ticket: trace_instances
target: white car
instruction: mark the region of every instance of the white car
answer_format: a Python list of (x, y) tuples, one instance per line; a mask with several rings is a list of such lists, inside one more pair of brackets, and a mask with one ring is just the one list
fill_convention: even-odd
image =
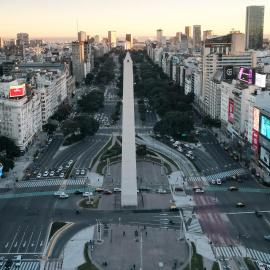
[(217, 179), (216, 182), (216, 184), (221, 185), (221, 179)]
[(80, 174), (80, 170), (76, 170), (76, 173), (74, 174), (79, 175)]
[(43, 177), (47, 177), (49, 174), (48, 170), (47, 172), (46, 170), (43, 175)]
[(50, 172), (50, 176), (54, 176), (54, 173), (56, 172), (52, 171)]
[(184, 152), (183, 151), (182, 147), (178, 147), (178, 149), (176, 149), (180, 152)]
[(63, 172), (60, 174), (60, 178), (63, 178), (64, 177), (64, 173)]
[(81, 175), (84, 175), (85, 174), (85, 170), (83, 168), (81, 171)]
[(61, 171), (63, 168), (61, 165), (58, 169), (58, 171)]
[(41, 173), (38, 173), (37, 176), (37, 178), (41, 178), (42, 174), (41, 176)]
[(262, 262), (258, 261), (256, 263), (258, 267), (259, 270), (265, 270), (264, 264)]
[(202, 189), (196, 189), (195, 192), (198, 193), (204, 193), (204, 190)]
[(193, 150), (194, 148), (194, 146), (193, 145), (188, 146), (191, 147), (189, 148)]
[(60, 194), (59, 198), (65, 199), (63, 198), (68, 198), (70, 196), (67, 194), (63, 193), (61, 194)]
[(166, 190), (161, 189), (157, 189), (157, 193), (162, 194), (166, 194), (167, 193)]
[(201, 147), (201, 143), (197, 143), (197, 147), (200, 148)]
[(73, 160), (70, 160), (68, 163), (71, 165), (73, 162)]
[(83, 195), (83, 197), (89, 197), (89, 193), (91, 197), (93, 195), (91, 191), (90, 193), (88, 192), (84, 192)]
[(53, 194), (56, 196), (60, 196), (62, 194), (66, 194), (62, 191), (57, 191)]
[(188, 154), (193, 155), (193, 152), (192, 151), (188, 151)]
[(121, 188), (114, 188), (113, 191), (116, 192), (121, 192)]
[(185, 147), (190, 147), (189, 144), (185, 143), (187, 144), (184, 144)]

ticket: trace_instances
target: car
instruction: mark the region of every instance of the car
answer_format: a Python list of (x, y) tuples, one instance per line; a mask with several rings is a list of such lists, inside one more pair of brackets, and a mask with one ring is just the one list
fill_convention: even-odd
[(161, 189), (157, 189), (157, 193), (162, 194), (166, 194), (167, 193), (166, 190)]
[(270, 241), (270, 235), (265, 235), (264, 238), (266, 241)]
[(29, 166), (27, 169), (26, 167), (26, 172), (29, 172), (30, 170)]
[(228, 151), (228, 147), (224, 147), (224, 150), (227, 151)]
[(11, 267), (13, 263), (14, 262), (10, 259), (8, 259), (5, 265), (5, 270), (9, 270)]
[(30, 179), (31, 175), (29, 172), (26, 177), (26, 179)]
[(79, 175), (80, 174), (80, 170), (76, 170), (76, 173), (74, 174)]
[(17, 255), (15, 260), (14, 260), (16, 268), (21, 266), (22, 255)]
[(262, 262), (258, 261), (256, 263), (259, 270), (265, 270), (264, 264)]
[(91, 196), (94, 195), (90, 192), (91, 193), (87, 192), (84, 192), (83, 195), (83, 197), (89, 197), (89, 195)]
[(260, 172), (256, 172), (255, 175), (255, 176), (259, 178), (260, 176)]
[(70, 166), (70, 164), (68, 163), (64, 166), (67, 168), (71, 167)]
[(113, 191), (116, 192), (121, 192), (121, 188), (114, 188)]
[(77, 190), (73, 193), (76, 195), (83, 194), (85, 192), (78, 190)]
[(197, 143), (197, 147), (200, 148), (201, 147), (201, 143)]
[(52, 138), (51, 138), (47, 141), (52, 142)]
[(237, 177), (236, 176), (232, 176), (232, 180), (237, 181)]
[(216, 180), (214, 178), (212, 181), (211, 179), (211, 184), (216, 184)]
[(2, 267), (4, 263), (4, 257), (0, 257), (0, 267)]
[(144, 191), (150, 191), (150, 187), (146, 186), (141, 186), (139, 189), (139, 190)]
[(235, 191), (239, 189), (236, 187), (229, 187), (228, 190), (231, 191)]
[(64, 173), (63, 172), (60, 174), (60, 178), (63, 178), (64, 177)]
[(66, 173), (67, 169), (68, 168), (63, 168), (62, 171), (62, 173)]
[(246, 205), (242, 203), (238, 203), (237, 202), (236, 207), (246, 207)]
[(59, 176), (61, 171), (57, 170), (55, 173), (55, 176)]
[(233, 157), (234, 161), (238, 161), (238, 157), (236, 156)]
[(182, 147), (178, 147), (177, 149), (179, 152), (183, 152), (183, 151)]
[(51, 177), (54, 176), (55, 172), (53, 171), (51, 171), (50, 174)]
[(59, 166), (58, 169), (58, 171), (62, 171), (63, 167), (64, 166)]
[(40, 173), (38, 173), (37, 176), (37, 178), (41, 178), (42, 174)]
[(262, 217), (262, 212), (258, 210), (255, 210), (255, 212), (256, 216), (261, 217)]
[(53, 194), (56, 196), (58, 196), (64, 193), (63, 191), (57, 191)]
[(102, 192), (105, 190), (103, 188), (99, 188), (99, 187), (95, 189), (95, 192), (99, 192), (97, 193)]
[(242, 177), (241, 176), (237, 178), (238, 183), (239, 182), (242, 182)]
[(226, 180), (230, 181), (232, 178), (231, 176), (226, 176)]
[(192, 145), (188, 146), (190, 147), (190, 149), (194, 150), (194, 146)]
[(48, 170), (47, 172), (46, 170), (43, 175), (43, 177), (47, 177), (49, 174)]
[(200, 187), (199, 186), (195, 186), (194, 185), (193, 190), (200, 189)]
[(179, 209), (179, 207), (173, 206), (171, 206), (170, 209), (170, 211), (178, 211)]
[(64, 193), (60, 194), (59, 198), (60, 198), (64, 199), (69, 197), (69, 195), (67, 194)]
[(81, 175), (84, 175), (85, 174), (85, 170), (83, 168), (81, 171)]
[(184, 191), (183, 188), (179, 187), (175, 187), (175, 189), (173, 190), (178, 191)]
[(217, 179), (216, 182), (219, 186), (220, 185), (223, 183), (221, 183), (221, 179)]
[(190, 155), (193, 155), (193, 152), (191, 151), (186, 152)]
[(239, 174), (236, 174), (237, 179), (238, 178), (241, 177), (241, 174), (237, 173)]
[(186, 147), (190, 147), (189, 144), (185, 143), (184, 146)]
[(71, 165), (73, 162), (73, 160), (70, 160), (68, 163)]
[(195, 190), (195, 193), (204, 193), (204, 190), (201, 188), (199, 188)]
[(108, 190), (104, 190), (103, 194), (106, 195), (111, 195), (112, 193), (112, 192)]

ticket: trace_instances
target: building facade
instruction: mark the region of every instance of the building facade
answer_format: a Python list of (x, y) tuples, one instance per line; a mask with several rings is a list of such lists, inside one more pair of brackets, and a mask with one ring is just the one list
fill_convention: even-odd
[(199, 47), (201, 46), (201, 25), (194, 25), (193, 28), (193, 46), (198, 48)]
[(114, 48), (116, 45), (116, 31), (108, 31), (108, 43), (110, 44), (114, 44)]

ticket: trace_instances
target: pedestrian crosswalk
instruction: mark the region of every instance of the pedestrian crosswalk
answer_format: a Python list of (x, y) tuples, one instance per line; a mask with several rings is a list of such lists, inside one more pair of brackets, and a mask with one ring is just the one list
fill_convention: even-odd
[(61, 265), (62, 267), (62, 262), (57, 260), (49, 260), (51, 261), (46, 261), (45, 265), (43, 270), (53, 270), (60, 269)]
[(238, 248), (234, 246), (224, 246), (220, 247), (217, 247), (215, 248), (216, 252), (216, 257), (223, 258), (224, 256), (224, 258), (241, 257), (242, 255)]
[(69, 180), (67, 181), (67, 185), (84, 185), (85, 183), (85, 179), (76, 179), (74, 180)]
[(198, 233), (203, 234), (203, 231), (201, 226), (200, 223), (199, 219), (198, 219), (194, 216), (194, 210), (190, 209), (184, 209), (183, 212), (184, 219), (186, 231), (189, 232)]
[(57, 186), (61, 185), (61, 184), (63, 180), (57, 179), (59, 180), (47, 180), (31, 181), (26, 181), (20, 182), (17, 186), (17, 188), (21, 188), (38, 187), (53, 186)]
[(187, 181), (194, 182), (196, 182), (203, 181), (202, 177), (187, 177)]
[(269, 265), (270, 261), (270, 254), (269, 254), (255, 250), (247, 248), (246, 250), (247, 252), (247, 256), (251, 257), (252, 259), (262, 261), (260, 262), (268, 263)]
[[(40, 262), (36, 261), (24, 261), (22, 262), (21, 263), (21, 267), (20, 265), (19, 270), (36, 270), (40, 269)], [(14, 270), (18, 269), (18, 266), (17, 268), (14, 262), (13, 262), (11, 266), (10, 270)], [(0, 270), (4, 270), (5, 268), (3, 263), (3, 266), (0, 267)]]
[(205, 176), (206, 180), (208, 181), (215, 180), (219, 178), (225, 178), (227, 176), (233, 176), (233, 175), (246, 173), (246, 172), (243, 168), (240, 168), (233, 170), (220, 173), (208, 176)]

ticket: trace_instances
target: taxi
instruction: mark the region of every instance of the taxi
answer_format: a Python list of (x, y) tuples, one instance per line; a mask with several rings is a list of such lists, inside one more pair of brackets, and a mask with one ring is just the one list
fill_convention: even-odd
[(238, 203), (237, 202), (236, 207), (246, 207), (246, 205), (242, 203)]
[(235, 191), (239, 189), (236, 187), (232, 187), (234, 186), (228, 188), (229, 191)]
[(193, 190), (202, 189), (198, 186), (194, 186)]
[(170, 211), (178, 211), (179, 209), (179, 208), (175, 206), (171, 206), (170, 209)]
[(235, 176), (234, 176), (231, 178), (235, 181), (237, 181), (237, 177)]

